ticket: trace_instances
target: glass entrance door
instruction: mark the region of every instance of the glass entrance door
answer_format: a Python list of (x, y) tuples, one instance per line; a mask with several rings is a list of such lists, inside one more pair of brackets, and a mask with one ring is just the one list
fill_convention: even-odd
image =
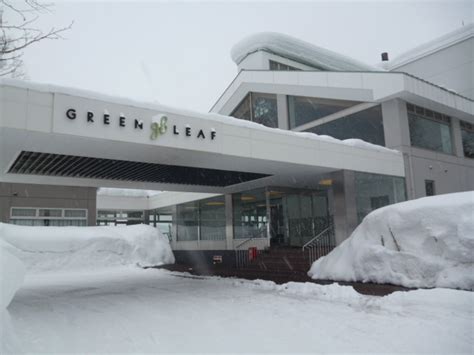
[(304, 191), (288, 194), (283, 197), (283, 207), (284, 217), (286, 221), (287, 231), (286, 241), (288, 246), (297, 247), (301, 247), (325, 229), (329, 224), (329, 217), (327, 197), (326, 192), (314, 191)]

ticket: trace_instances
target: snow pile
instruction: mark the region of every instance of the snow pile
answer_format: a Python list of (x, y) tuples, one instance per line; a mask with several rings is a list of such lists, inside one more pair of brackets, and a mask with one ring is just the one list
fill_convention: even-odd
[(161, 234), (158, 229), (144, 225), (139, 225), (123, 227), (30, 227), (5, 224), (0, 224), (0, 238), (6, 241), (17, 249), (17, 255), (25, 265), (28, 272), (34, 273), (39, 272), (84, 269), (90, 269), (107, 268), (122, 265), (131, 265), (148, 266), (174, 263), (174, 257), (171, 250), (168, 239)]
[(6, 242), (0, 239), (0, 314), (7, 308), (16, 292), (22, 284), (25, 272), (25, 268), (23, 264), (17, 256), (14, 248)]
[(308, 274), (315, 279), (327, 279), (343, 281), (355, 281), (396, 284), (408, 287), (442, 287), (474, 290), (474, 192), (465, 192), (424, 198), (392, 205), (374, 211), (367, 216), (350, 237), (328, 255), (316, 261), (312, 266)]
[(263, 32), (248, 36), (237, 43), (231, 50), (231, 56), (233, 61), (238, 64), (249, 54), (262, 49), (275, 54), (315, 68), (330, 71), (381, 71), (378, 69), (348, 57), (301, 40), (287, 35), (271, 32)]
[(260, 280), (254, 280), (252, 281), (244, 280), (233, 281), (233, 287), (241, 287), (258, 290), (270, 291), (282, 295), (304, 297), (311, 297), (311, 299), (323, 301), (349, 303), (368, 297), (360, 294), (351, 286), (342, 286), (335, 283), (327, 285), (320, 285), (309, 282), (287, 282), (289, 283), (279, 285), (272, 281)]

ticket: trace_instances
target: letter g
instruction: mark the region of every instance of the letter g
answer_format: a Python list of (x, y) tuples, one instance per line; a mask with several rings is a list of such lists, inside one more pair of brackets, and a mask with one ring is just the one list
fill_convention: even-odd
[(74, 109), (68, 109), (66, 113), (66, 116), (70, 119), (72, 120), (76, 118), (76, 110)]

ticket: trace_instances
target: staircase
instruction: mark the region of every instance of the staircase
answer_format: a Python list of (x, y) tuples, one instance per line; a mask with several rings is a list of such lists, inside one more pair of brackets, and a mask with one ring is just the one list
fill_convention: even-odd
[(300, 248), (271, 248), (271, 249), (260, 252), (256, 259), (250, 261), (244, 265), (237, 268), (222, 267), (219, 265), (215, 265), (211, 268), (193, 268), (191, 272), (195, 274), (204, 275), (210, 275), (226, 277), (234, 277), (252, 280), (259, 279), (273, 281), (280, 284), (292, 281), (299, 282), (311, 281), (307, 274), (310, 267), (310, 263), (308, 253), (304, 253)]
[[(335, 281), (319, 280), (313, 280), (306, 275), (310, 267), (310, 258), (314, 258), (307, 249), (304, 253), (301, 248), (271, 248), (260, 253), (257, 258), (251, 261), (244, 266), (238, 268), (225, 266), (220, 264), (210, 266), (196, 265), (193, 266), (181, 264), (165, 265), (156, 268), (163, 268), (171, 271), (188, 272), (194, 275), (230, 277), (234, 277), (251, 280), (258, 279), (272, 281), (278, 284), (283, 284), (289, 282), (311, 282), (319, 284), (331, 284)], [(391, 293), (395, 291), (407, 291), (408, 289), (400, 286), (381, 284), (375, 284), (355, 282), (338, 282), (339, 284), (351, 286), (358, 292), (362, 294), (377, 296), (383, 296)], [(323, 256), (324, 252), (319, 252), (316, 258)], [(326, 254), (332, 249), (328, 248)], [(195, 277), (193, 276), (180, 276), (183, 277)]]

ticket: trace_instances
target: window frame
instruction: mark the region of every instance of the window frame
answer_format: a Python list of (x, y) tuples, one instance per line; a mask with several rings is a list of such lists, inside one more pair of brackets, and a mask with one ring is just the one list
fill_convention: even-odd
[[(436, 188), (435, 181), (430, 179), (426, 179), (424, 180), (425, 192), (425, 196), (427, 197), (431, 196), (435, 196), (436, 194)], [(432, 186), (432, 194), (428, 194), (428, 184), (431, 184)]]

